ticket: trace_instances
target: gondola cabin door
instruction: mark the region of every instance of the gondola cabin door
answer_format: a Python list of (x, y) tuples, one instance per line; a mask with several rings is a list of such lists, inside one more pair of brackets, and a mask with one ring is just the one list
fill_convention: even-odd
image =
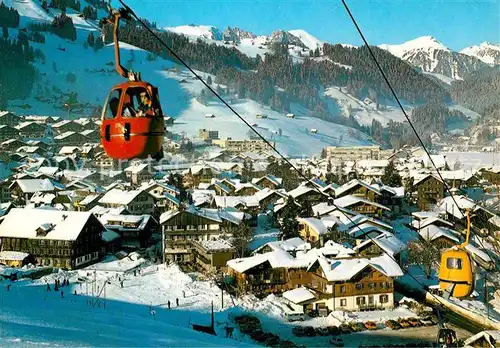
[(159, 100), (157, 88), (148, 83), (135, 81), (116, 85), (110, 92), (103, 108), (101, 128), (101, 142), (105, 151), (111, 158), (120, 159), (146, 158), (150, 155), (157, 159), (161, 158), (163, 153), (162, 144), (165, 131), (164, 124), (164, 119)]

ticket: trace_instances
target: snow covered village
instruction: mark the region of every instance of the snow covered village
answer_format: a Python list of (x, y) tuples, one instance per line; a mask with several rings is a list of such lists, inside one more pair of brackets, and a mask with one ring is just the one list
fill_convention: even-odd
[(431, 36), (422, 36), (399, 45), (378, 43), (354, 45), (320, 40), (304, 29), (275, 30), (269, 35), (229, 26), (224, 31), (209, 25), (175, 25), (147, 11), (168, 11), (162, 3), (93, 0), (0, 0), (0, 171), (0, 346), (139, 346), (195, 347), (212, 346), (328, 347), (494, 347), (500, 346), (500, 119), (495, 88), (500, 80), (500, 45), (485, 42), (456, 51)]

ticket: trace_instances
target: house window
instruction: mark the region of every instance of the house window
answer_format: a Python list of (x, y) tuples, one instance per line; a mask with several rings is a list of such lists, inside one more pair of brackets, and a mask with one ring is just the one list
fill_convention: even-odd
[(341, 299), (340, 301), (340, 305), (341, 307), (345, 307), (347, 304), (347, 300), (345, 299)]
[(392, 283), (390, 282), (386, 282), (386, 286), (387, 288), (391, 288), (392, 287)]
[(380, 288), (384, 289), (386, 285), (386, 283), (384, 282), (380, 282), (379, 286), (380, 284)]
[(388, 300), (388, 295), (380, 295), (379, 298), (379, 302), (382, 303), (387, 303), (389, 299)]
[(374, 282), (370, 282), (369, 285), (370, 290), (371, 289), (375, 289), (376, 287), (376, 283)]
[(356, 286), (357, 291), (358, 290), (362, 290), (363, 288), (363, 284), (361, 283), (357, 283)]
[(366, 304), (365, 303), (365, 297), (357, 297), (356, 299), (356, 303), (358, 306)]
[(345, 293), (346, 289), (345, 285), (341, 285), (340, 288), (340, 293)]

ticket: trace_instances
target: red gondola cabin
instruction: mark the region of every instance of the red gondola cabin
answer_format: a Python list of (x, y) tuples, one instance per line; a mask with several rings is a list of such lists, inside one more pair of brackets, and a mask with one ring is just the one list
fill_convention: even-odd
[(163, 155), (162, 144), (165, 130), (164, 119), (159, 100), (157, 88), (148, 83), (140, 81), (130, 81), (114, 86), (109, 95), (103, 108), (101, 130), (101, 142), (107, 154), (114, 159), (146, 158), (150, 155), (158, 160)]

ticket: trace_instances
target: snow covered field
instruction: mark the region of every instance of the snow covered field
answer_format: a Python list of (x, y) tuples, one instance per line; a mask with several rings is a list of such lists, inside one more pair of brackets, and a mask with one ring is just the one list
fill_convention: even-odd
[[(338, 311), (327, 317), (315, 318), (299, 323), (284, 322), (284, 315), (287, 307), (283, 298), (271, 295), (261, 301), (250, 295), (235, 299), (225, 293), (222, 307), (221, 290), (210, 281), (197, 280), (195, 275), (182, 273), (176, 265), (165, 266), (153, 264), (132, 254), (130, 258), (119, 260), (111, 258), (79, 271), (60, 271), (35, 280), (23, 279), (12, 283), (6, 280), (0, 281), (0, 295), (2, 310), (0, 314), (0, 345), (92, 346), (216, 346), (253, 345), (250, 337), (235, 330), (232, 340), (225, 339), (225, 327), (235, 325), (231, 318), (242, 312), (249, 312), (259, 317), (264, 330), (277, 334), (282, 338), (309, 346), (327, 346), (329, 337), (299, 338), (292, 334), (293, 327), (299, 325), (321, 327), (349, 322), (371, 320), (382, 324), (386, 319), (416, 316), (403, 306), (391, 311), (344, 314)], [(382, 343), (389, 343), (395, 335), (388, 329), (342, 336), (346, 343), (357, 344), (357, 339), (369, 340), (373, 338)], [(214, 304), (216, 337), (194, 332), (190, 324), (210, 325), (210, 309)], [(65, 295), (54, 291), (54, 280), (70, 280), (70, 285), (61, 288)], [(417, 341), (413, 331), (407, 334), (398, 335), (398, 339), (407, 342)], [(51, 284), (51, 291), (47, 291), (47, 283)], [(179, 307), (175, 304), (179, 298)], [(10, 291), (6, 290), (10, 283)]]

